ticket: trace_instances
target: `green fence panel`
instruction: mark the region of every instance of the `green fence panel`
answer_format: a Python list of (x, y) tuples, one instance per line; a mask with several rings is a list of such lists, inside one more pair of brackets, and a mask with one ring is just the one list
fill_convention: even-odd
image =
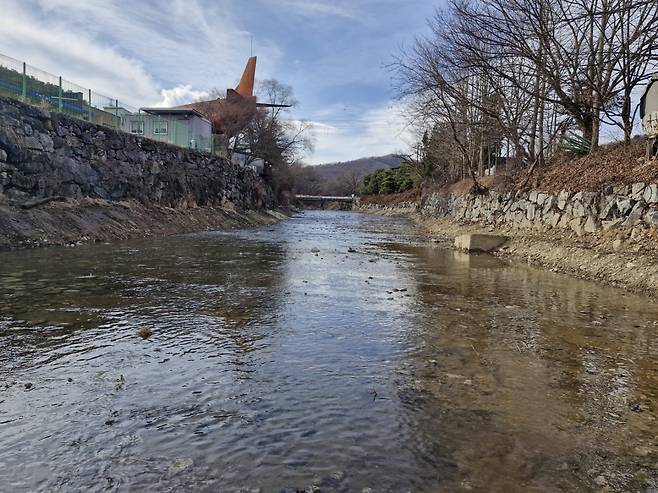
[(22, 98), (23, 96), (25, 83), (25, 78), (23, 74), (24, 64), (12, 58), (0, 55), (0, 95), (5, 97), (14, 98)]
[(26, 102), (45, 108), (55, 110), (59, 110), (60, 92), (59, 77), (48, 73), (30, 65), (26, 65), (26, 77), (25, 81), (26, 89)]
[[(140, 113), (138, 109), (126, 104), (120, 100), (109, 97), (17, 60), (0, 54), (0, 96), (17, 99), (30, 104), (60, 112), (107, 127), (118, 129), (144, 137), (200, 152), (214, 153), (214, 145), (213, 138), (203, 137), (194, 134), (190, 125), (174, 118)], [(142, 122), (135, 128), (131, 128), (133, 122)]]

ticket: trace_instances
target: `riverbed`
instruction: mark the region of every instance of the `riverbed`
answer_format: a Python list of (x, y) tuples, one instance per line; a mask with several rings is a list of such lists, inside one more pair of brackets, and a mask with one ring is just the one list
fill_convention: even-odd
[(226, 232), (211, 232), (109, 244), (0, 253), (0, 491), (395, 492), (482, 491), (654, 491), (658, 485), (658, 308), (645, 297), (482, 255), (466, 255), (427, 242), (403, 219), (345, 212), (316, 211), (298, 215), (272, 226)]

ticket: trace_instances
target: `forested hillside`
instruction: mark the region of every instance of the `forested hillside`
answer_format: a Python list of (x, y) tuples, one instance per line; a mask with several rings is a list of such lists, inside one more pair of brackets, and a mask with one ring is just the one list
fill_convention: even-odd
[(377, 157), (368, 157), (350, 161), (303, 167), (298, 170), (296, 184), (297, 193), (316, 195), (350, 195), (357, 192), (363, 178), (368, 174), (379, 169), (395, 168), (400, 166), (400, 158), (394, 154)]

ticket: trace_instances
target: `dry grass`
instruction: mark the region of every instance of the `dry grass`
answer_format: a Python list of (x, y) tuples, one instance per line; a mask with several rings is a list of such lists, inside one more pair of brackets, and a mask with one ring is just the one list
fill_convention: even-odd
[(526, 188), (532, 188), (555, 193), (563, 189), (575, 191), (599, 191), (608, 186), (617, 186), (628, 185), (639, 182), (650, 183), (658, 181), (658, 160), (645, 161), (644, 157), (646, 142), (642, 139), (628, 146), (619, 144), (611, 145), (603, 148), (596, 153), (576, 158), (565, 156), (542, 170), (536, 170), (536, 176), (532, 177)]
[(420, 196), (420, 190), (415, 189), (400, 193), (384, 195), (367, 195), (361, 197), (361, 203), (364, 204), (387, 205), (397, 204), (407, 202), (415, 202)]

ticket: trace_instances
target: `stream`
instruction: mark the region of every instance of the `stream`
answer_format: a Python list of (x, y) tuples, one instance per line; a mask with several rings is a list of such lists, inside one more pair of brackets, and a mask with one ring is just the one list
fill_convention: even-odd
[(484, 255), (466, 255), (429, 242), (403, 219), (345, 212), (315, 211), (297, 215), (274, 226), (75, 247), (0, 253), (0, 492), (104, 491), (311, 492), (563, 491), (658, 491), (658, 306), (648, 298)]

